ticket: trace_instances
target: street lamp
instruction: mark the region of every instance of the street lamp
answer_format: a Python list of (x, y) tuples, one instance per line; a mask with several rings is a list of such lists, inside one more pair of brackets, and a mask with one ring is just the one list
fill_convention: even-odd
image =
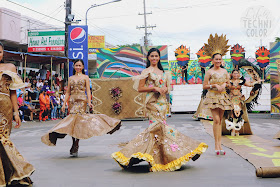
[(104, 5), (112, 3), (122, 1), (120, 0), (114, 0), (106, 3), (95, 5), (97, 4), (91, 5), (91, 7), (87, 9), (86, 14), (86, 26), (87, 24), (87, 17), (88, 11), (92, 8)]

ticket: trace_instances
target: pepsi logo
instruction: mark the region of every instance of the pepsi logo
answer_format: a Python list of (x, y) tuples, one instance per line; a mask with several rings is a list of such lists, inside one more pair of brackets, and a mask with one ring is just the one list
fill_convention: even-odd
[(70, 33), (70, 39), (75, 43), (80, 43), (84, 42), (87, 36), (86, 37), (86, 33), (84, 29), (80, 27), (77, 27), (73, 29)]

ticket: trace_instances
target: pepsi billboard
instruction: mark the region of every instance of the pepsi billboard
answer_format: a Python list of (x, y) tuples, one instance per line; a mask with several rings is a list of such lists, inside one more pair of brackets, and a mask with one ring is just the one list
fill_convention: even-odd
[[(76, 59), (82, 59), (84, 62), (84, 66), (85, 72), (88, 76), (88, 27), (86, 26), (69, 26), (68, 29), (68, 58), (73, 60)], [(73, 64), (71, 61), (69, 64), (69, 75), (71, 76), (73, 73)]]

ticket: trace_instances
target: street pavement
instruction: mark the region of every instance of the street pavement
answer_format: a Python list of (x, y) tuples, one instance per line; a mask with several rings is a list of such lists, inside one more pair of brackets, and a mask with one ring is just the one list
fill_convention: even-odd
[[(53, 147), (47, 146), (41, 142), (40, 137), (59, 121), (37, 122), (33, 122), (23, 123), (20, 129), (13, 129), (11, 137), (17, 148), (27, 161), (33, 164), (36, 170), (31, 177), (34, 183), (33, 187), (93, 187), (91, 186), (104, 187), (110, 186), (117, 187), (140, 187), (159, 186), (163, 187), (168, 186), (205, 186), (210, 187), (229, 186), (280, 186), (280, 178), (256, 178), (254, 166), (235, 153), (230, 149), (223, 147), (227, 154), (224, 156), (216, 156), (214, 153), (214, 141), (212, 137), (206, 133), (201, 122), (195, 121), (191, 118), (192, 114), (174, 114), (167, 121), (168, 125), (174, 127), (184, 134), (198, 140), (208, 144), (209, 148), (198, 160), (189, 162), (178, 171), (170, 172), (149, 172), (149, 168), (147, 162), (142, 162), (138, 165), (127, 171), (120, 168), (118, 164), (111, 158), (110, 154), (121, 149), (117, 145), (123, 142), (127, 142), (132, 139), (139, 133), (143, 131), (148, 125), (148, 121), (123, 121), (123, 125), (120, 130), (111, 135), (106, 135), (98, 137), (93, 137), (89, 139), (80, 141), (79, 158), (73, 158), (69, 156), (69, 152), (72, 142), (71, 137), (67, 136), (63, 139), (58, 140), (57, 146)], [(280, 141), (272, 139), (275, 133), (280, 130), (280, 116), (271, 116), (267, 113), (251, 114), (249, 116), (253, 133), (263, 138), (280, 143)]]

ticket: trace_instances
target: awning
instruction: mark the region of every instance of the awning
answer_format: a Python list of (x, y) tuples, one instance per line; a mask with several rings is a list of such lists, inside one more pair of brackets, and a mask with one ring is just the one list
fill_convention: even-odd
[(50, 64), (51, 62), (51, 57), (52, 59), (52, 63), (55, 64), (63, 63), (67, 62), (67, 58), (66, 57), (62, 57), (50, 55), (42, 55), (29, 53), (19, 52), (10, 51), (4, 50), (4, 60), (7, 61), (25, 61), (25, 56), (27, 60), (27, 63), (33, 63), (46, 64)]

